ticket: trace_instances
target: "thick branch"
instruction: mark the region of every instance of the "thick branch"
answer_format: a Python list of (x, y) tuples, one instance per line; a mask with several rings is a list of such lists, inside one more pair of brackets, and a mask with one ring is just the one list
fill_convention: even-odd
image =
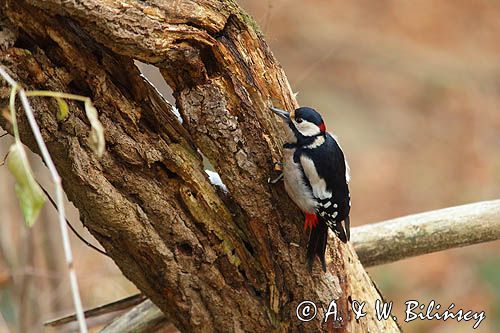
[[(500, 238), (500, 200), (495, 200), (470, 204), (427, 212), (403, 217), (392, 220), (357, 227), (352, 229), (352, 238), (353, 246), (357, 253), (360, 261), (366, 267), (389, 263), (406, 258), (448, 249), (497, 240)], [(140, 311), (132, 320), (142, 322), (144, 326), (149, 321), (159, 322), (158, 311), (155, 306), (142, 307)], [(131, 320), (129, 315), (122, 315), (116, 321), (122, 323)], [(121, 331), (109, 329), (106, 333), (116, 333)], [(164, 323), (166, 319), (162, 314)]]
[[(27, 89), (44, 89), (77, 93), (90, 97), (95, 103), (107, 138), (107, 150), (100, 160), (91, 151), (87, 143), (88, 124), (81, 106), (72, 103), (70, 116), (62, 122), (56, 119), (54, 101), (33, 98), (32, 103), (45, 140), (61, 175), (67, 195), (79, 209), (83, 222), (126, 276), (164, 312), (170, 322), (185, 332), (205, 332), (329, 330), (374, 331), (399, 331), (392, 319), (378, 322), (371, 315), (355, 322), (349, 310), (348, 295), (371, 301), (379, 296), (350, 247), (332, 241), (333, 264), (328, 274), (312, 275), (305, 269), (304, 250), (307, 236), (301, 228), (301, 216), (281, 187), (267, 184), (269, 172), (281, 156), (281, 126), (267, 110), (270, 104), (290, 109), (297, 105), (285, 76), (252, 20), (233, 1), (200, 0), (196, 1), (2, 0), (0, 10), (4, 17), (3, 32), (10, 37), (0, 45), (0, 60)], [(141, 76), (134, 59), (156, 64), (171, 87), (184, 120), (181, 126), (171, 108)], [(319, 306), (336, 299), (343, 322), (330, 322), (325, 326), (319, 319), (304, 324), (295, 319), (295, 306), (304, 299), (315, 300)], [(203, 169), (202, 156), (211, 161), (229, 190), (228, 194), (220, 193), (209, 181)], [(19, 119), (22, 141), (36, 150), (25, 120)], [(5, 104), (7, 91), (2, 89), (0, 99)], [(7, 121), (0, 117), (0, 126), (9, 129)]]
[(427, 212), (354, 228), (352, 232), (352, 242), (360, 260), (365, 267), (373, 266), (396, 261), (406, 258), (434, 252), (447, 249), (500, 239), (500, 200), (494, 200), (470, 204)]

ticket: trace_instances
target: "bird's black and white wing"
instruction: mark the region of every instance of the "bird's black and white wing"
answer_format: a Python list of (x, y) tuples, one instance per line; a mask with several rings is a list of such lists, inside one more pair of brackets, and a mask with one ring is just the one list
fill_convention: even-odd
[[(326, 224), (343, 242), (347, 242), (349, 238), (349, 222), (350, 200), (348, 186), (349, 176), (347, 166), (341, 148), (331, 136), (327, 135), (325, 142), (313, 149), (304, 149), (300, 157), (300, 162), (303, 169), (304, 175), (310, 186), (313, 196), (316, 201), (316, 212), (319, 218), (324, 220)], [(345, 221), (345, 229), (340, 222)]]

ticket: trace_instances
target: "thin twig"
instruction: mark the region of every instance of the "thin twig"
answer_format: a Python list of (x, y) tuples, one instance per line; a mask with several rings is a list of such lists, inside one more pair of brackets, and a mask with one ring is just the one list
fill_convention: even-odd
[[(122, 299), (117, 300), (110, 303), (99, 306), (85, 311), (85, 317), (88, 319), (92, 317), (99, 316), (113, 312), (120, 311), (124, 310), (143, 302), (147, 297), (139, 293)], [(49, 326), (54, 327), (62, 325), (74, 321), (76, 317), (75, 313), (70, 315), (48, 321), (44, 323), (44, 326)]]
[(10, 152), (11, 151), (7, 152), (7, 153), (3, 159), (0, 163), (0, 166), (3, 166), (5, 164)]
[(9, 85), (13, 87), (18, 85), (18, 83), (8, 74), (7, 73), (4, 69), (3, 66), (0, 66), (0, 74)]
[[(102, 254), (109, 257), (109, 255), (104, 251), (98, 248), (85, 239), (84, 237), (80, 235), (72, 225), (67, 219), (65, 219), (68, 226), (73, 233), (78, 238), (85, 244), (89, 247)], [(51, 203), (53, 207), (57, 210), (57, 206), (51, 196), (45, 188), (39, 183), (40, 187), (47, 197)]]
[(39, 90), (32, 90), (34, 91), (29, 91), (25, 92), (26, 96), (33, 97), (46, 97), (57, 98), (66, 99), (77, 100), (83, 102), (89, 102), (91, 98), (87, 97), (73, 94), (60, 92), (51, 91)]
[[(65, 219), (65, 211), (63, 193), (60, 176), (52, 160), (35, 119), (24, 89), (19, 89), (18, 93), (24, 110), (30, 126), (44, 161), (50, 173), (56, 189), (56, 197), (60, 229), (62, 237), (65, 256), (69, 272), (69, 276), (72, 295), (80, 330), (81, 333), (87, 333), (88, 331), (84, 315), (75, 271), (73, 265), (73, 257), (71, 249), (68, 231)], [(0, 68), (0, 75), (11, 85), (13, 90), (18, 89), (18, 85), (7, 73), (2, 66)]]

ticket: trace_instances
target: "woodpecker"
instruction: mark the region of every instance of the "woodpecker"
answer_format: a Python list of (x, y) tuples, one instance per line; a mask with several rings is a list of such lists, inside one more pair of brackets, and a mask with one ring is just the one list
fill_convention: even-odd
[(326, 131), (326, 127), (320, 114), (314, 109), (307, 107), (301, 107), (289, 113), (271, 106), (271, 111), (282, 118), (287, 125), (287, 137), (284, 146), (284, 161), (283, 172), (285, 188), (289, 196), (305, 215), (304, 229), (310, 228), (310, 232), (307, 253), (307, 264), (310, 272), (316, 255), (320, 260), (323, 271), (326, 271), (325, 251), (327, 242), (328, 228), (330, 228), (342, 242), (346, 243), (350, 237), (350, 195), (348, 185), (350, 179), (349, 168), (341, 148), (334, 137)]

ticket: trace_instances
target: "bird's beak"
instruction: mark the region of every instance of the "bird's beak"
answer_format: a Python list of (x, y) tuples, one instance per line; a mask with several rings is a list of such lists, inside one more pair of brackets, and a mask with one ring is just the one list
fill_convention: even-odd
[(290, 115), (289, 112), (273, 107), (270, 107), (270, 110), (274, 113), (287, 121), (291, 120), (290, 119)]

